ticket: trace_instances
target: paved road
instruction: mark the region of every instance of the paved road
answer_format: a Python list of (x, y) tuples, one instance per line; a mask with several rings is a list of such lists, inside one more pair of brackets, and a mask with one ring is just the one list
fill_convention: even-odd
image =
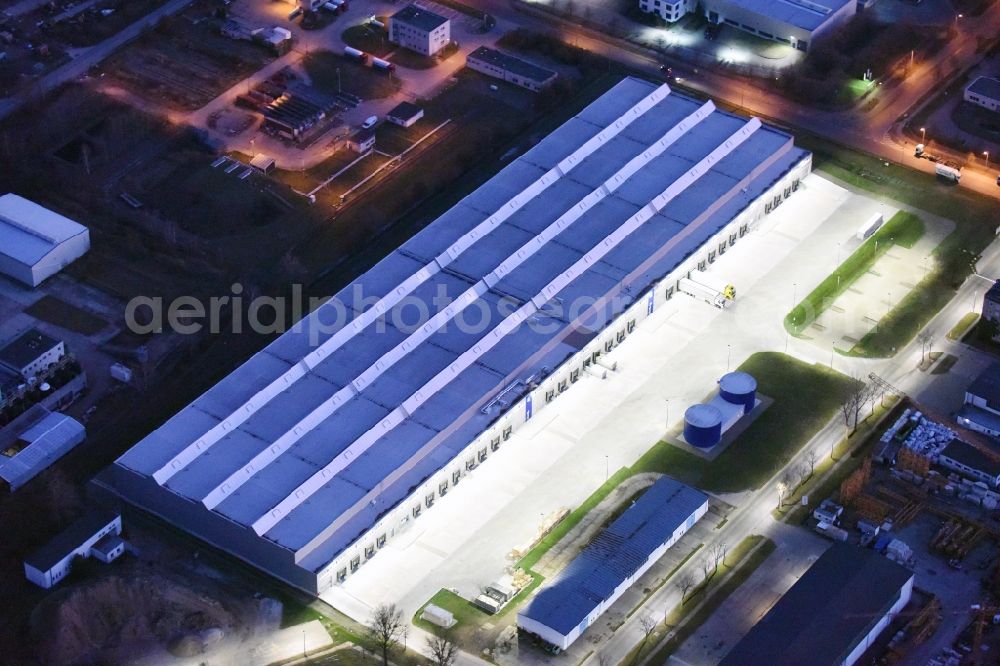
[(83, 75), (92, 67), (98, 64), (119, 48), (153, 27), (162, 17), (176, 13), (184, 9), (193, 0), (171, 0), (143, 18), (128, 26), (115, 35), (96, 45), (83, 49), (75, 50), (73, 60), (49, 73), (31, 85), (30, 90), (24, 91), (14, 96), (0, 100), (0, 120), (14, 112), (31, 100), (39, 97), (70, 81)]
[[(888, 90), (877, 92), (878, 105), (868, 110), (823, 111), (791, 101), (761, 86), (757, 83), (702, 69), (694, 70), (682, 63), (671, 63), (684, 86), (743, 109), (749, 113), (793, 127), (802, 129), (918, 170), (933, 173), (933, 164), (912, 157), (912, 148), (900, 134), (902, 115), (915, 112), (914, 105), (934, 91), (941, 82), (982, 58), (976, 51), (977, 37), (994, 38), (1000, 31), (1000, 5), (994, 5), (987, 13), (973, 21), (962, 21), (960, 36), (952, 40), (930, 60), (916, 63), (907, 80)], [(660, 76), (659, 68), (662, 58), (610, 37), (554, 20), (553, 32), (585, 49), (636, 68), (654, 78)], [(541, 29), (539, 19), (517, 11), (513, 0), (469, 0), (470, 4), (493, 14), (509, 24), (536, 30)], [(998, 171), (994, 168), (987, 173), (980, 165), (971, 165), (963, 171), (962, 186), (1000, 198), (1000, 189), (995, 182)], [(962, 161), (966, 155), (952, 155)]]

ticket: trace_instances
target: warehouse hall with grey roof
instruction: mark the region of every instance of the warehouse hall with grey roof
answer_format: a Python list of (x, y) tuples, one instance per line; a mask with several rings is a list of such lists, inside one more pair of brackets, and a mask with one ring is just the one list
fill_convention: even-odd
[(374, 555), (383, 544), (487, 460), (517, 427), (545, 407), (570, 374), (621, 342), (636, 325), (673, 294), (670, 276), (691, 268), (722, 243), (731, 245), (792, 192), (811, 167), (811, 157), (782, 132), (672, 91), (669, 87), (627, 77), (133, 447), (103, 474), (100, 481), (128, 500), (273, 575), (314, 594), (330, 588)]

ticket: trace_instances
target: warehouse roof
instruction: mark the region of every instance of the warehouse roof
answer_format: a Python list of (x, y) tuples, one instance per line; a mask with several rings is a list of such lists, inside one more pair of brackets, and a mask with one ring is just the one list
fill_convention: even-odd
[(598, 607), (609, 598), (622, 583), (637, 572), (653, 553), (670, 539), (708, 499), (707, 495), (667, 477), (661, 477), (610, 525), (599, 534), (558, 576), (552, 583), (543, 588), (520, 614), (565, 635), (577, 627)]
[(96, 510), (86, 514), (56, 536), (26, 559), (25, 563), (42, 572), (49, 570), (86, 541), (119, 517), (119, 514), (101, 510)]
[(36, 405), (32, 410), (37, 410), (38, 414), (30, 425), (17, 436), (24, 446), (12, 457), (0, 456), (0, 476), (13, 490), (18, 488), (45, 469), (85, 439), (85, 427), (74, 419), (61, 413), (50, 413), (43, 407)]
[(803, 664), (840, 664), (899, 599), (901, 590), (913, 576), (912, 572), (871, 550), (863, 550), (847, 544), (834, 543), (725, 657), (719, 666), (742, 666), (753, 663), (766, 664), (770, 666), (799, 666)]
[[(808, 156), (788, 135), (644, 81), (626, 78), (511, 164), (119, 458), (116, 465), (151, 480), (157, 491), (182, 496), (295, 553), (298, 565), (316, 572), (493, 424), (521, 393), (495, 397), (509, 387), (525, 387), (578, 350), (573, 333), (587, 324), (598, 331)], [(591, 310), (560, 312), (560, 304), (596, 303)], [(156, 499), (147, 493), (134, 499), (143, 504)]]
[(981, 96), (1000, 101), (1000, 79), (988, 77), (978, 77), (967, 88), (968, 91)]
[(975, 396), (982, 398), (988, 402), (992, 408), (1000, 409), (1000, 362), (992, 362), (987, 368), (983, 370), (969, 386), (967, 392)]
[(0, 197), (0, 252), (25, 265), (34, 266), (60, 244), (76, 236), (89, 233), (87, 228), (63, 216), (15, 194), (6, 194)]
[(1000, 477), (1000, 463), (976, 447), (962, 440), (955, 438), (942, 451), (940, 455), (966, 466), (974, 470), (982, 472), (994, 478)]
[(831, 16), (848, 4), (857, 0), (726, 0), (727, 4), (807, 30), (812, 31), (820, 27), (828, 21)]
[(398, 21), (415, 27), (426, 32), (430, 32), (448, 21), (446, 17), (442, 16), (423, 8), (411, 4), (391, 16), (391, 21)]
[(556, 76), (556, 72), (541, 67), (522, 59), (485, 46), (480, 46), (467, 57), (477, 59), (510, 72), (526, 79), (538, 82), (544, 82)]
[(41, 356), (59, 345), (61, 341), (57, 340), (32, 327), (0, 349), (0, 363), (11, 369), (19, 372)]

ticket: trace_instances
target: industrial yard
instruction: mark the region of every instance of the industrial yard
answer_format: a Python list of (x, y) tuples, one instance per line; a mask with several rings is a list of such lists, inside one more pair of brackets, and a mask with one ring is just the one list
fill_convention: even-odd
[(728, 0), (693, 3), (451, 0), (134, 0), (0, 0), (0, 206), (0, 591), (0, 647), (10, 663), (311, 664), (630, 666), (860, 664), (984, 666), (1000, 659), (1000, 255), (993, 99), (969, 98), (971, 82), (996, 75), (1000, 4), (991, 0), (819, 0), (810, 4)]

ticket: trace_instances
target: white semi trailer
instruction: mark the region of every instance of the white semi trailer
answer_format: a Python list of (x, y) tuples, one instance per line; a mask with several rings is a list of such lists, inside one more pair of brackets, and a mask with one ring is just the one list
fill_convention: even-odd
[(735, 300), (736, 296), (735, 287), (725, 280), (704, 272), (691, 272), (688, 277), (681, 279), (678, 283), (678, 290), (700, 299), (720, 309), (725, 308), (728, 303)]
[(961, 177), (961, 173), (960, 168), (952, 165), (941, 163), (940, 162), (935, 165), (935, 171), (936, 175), (945, 179), (956, 183), (960, 181)]

